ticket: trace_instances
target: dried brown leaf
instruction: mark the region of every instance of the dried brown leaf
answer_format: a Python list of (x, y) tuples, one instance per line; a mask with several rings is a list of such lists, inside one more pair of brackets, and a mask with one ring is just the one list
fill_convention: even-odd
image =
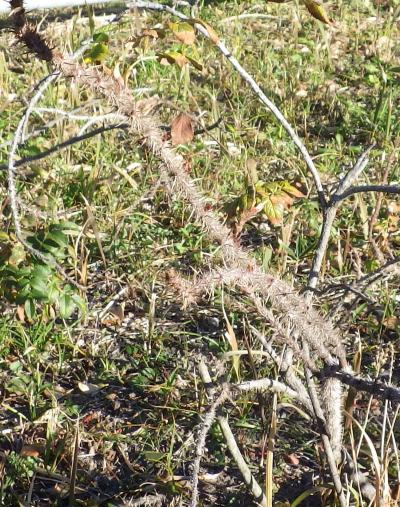
[(198, 18), (192, 18), (188, 20), (188, 22), (194, 24), (196, 23), (200, 25), (204, 28), (205, 28), (211, 41), (216, 45), (219, 41), (219, 37), (215, 30), (207, 23), (204, 21)]
[(188, 45), (192, 45), (195, 41), (196, 37), (196, 34), (193, 27), (190, 23), (185, 22), (183, 23), (169, 23), (169, 26), (173, 33), (176, 39), (181, 42)]
[(194, 138), (194, 133), (193, 122), (190, 116), (184, 113), (183, 113), (174, 118), (171, 124), (171, 141), (173, 146), (190, 142)]
[(161, 64), (166, 65), (171, 65), (175, 64), (182, 68), (189, 63), (189, 59), (184, 55), (181, 53), (177, 52), (172, 52), (159, 54), (159, 59)]
[(24, 457), (32, 457), (36, 458), (40, 456), (40, 455), (44, 453), (44, 448), (42, 445), (38, 444), (24, 444), (20, 452), (20, 455)]

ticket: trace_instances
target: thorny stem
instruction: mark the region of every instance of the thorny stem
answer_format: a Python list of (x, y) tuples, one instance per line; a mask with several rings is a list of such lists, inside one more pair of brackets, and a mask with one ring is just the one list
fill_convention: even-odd
[[(315, 415), (320, 426), (320, 433), (325, 453), (329, 466), (331, 474), (341, 507), (347, 507), (347, 505), (335, 459), (332, 449), (330, 439), (325, 430), (325, 420), (312, 377), (309, 369), (305, 367), (305, 372), (308, 389)], [(306, 348), (308, 344), (304, 344)]]
[[(240, 65), (237, 61), (229, 52), (223, 43), (219, 41), (202, 25), (195, 23), (196, 28), (207, 37), (212, 40), (221, 52), (230, 62), (239, 73), (250, 85), (260, 99), (272, 112), (284, 127), (302, 154), (313, 177), (319, 197), (322, 209), (325, 210), (330, 204), (334, 208), (338, 205), (332, 199), (328, 204), (326, 201), (319, 175), (307, 150), (293, 129), (274, 104), (270, 102), (254, 80)], [(361, 173), (367, 162), (366, 153), (365, 158), (361, 157), (354, 168), (348, 174), (340, 185), (336, 195), (337, 196), (350, 185), (355, 178)], [(330, 446), (329, 438), (325, 435), (327, 454), (336, 488), (342, 505), (342, 499), (343, 493), (336, 467)], [(133, 4), (138, 7), (169, 12), (183, 19), (189, 19), (189, 18), (167, 6), (163, 6), (156, 4), (138, 1)], [(313, 404), (314, 410), (318, 418), (321, 419), (318, 414), (323, 415), (313, 386), (310, 372), (306, 369), (306, 373), (309, 381), (310, 397), (313, 390)], [(149, 144), (153, 151), (157, 153), (162, 151), (161, 140), (154, 136), (152, 140)], [(171, 171), (176, 160), (164, 150), (164, 158), (161, 158)], [(225, 235), (223, 228), (214, 217), (209, 216), (207, 225), (219, 228), (218, 233)], [(137, 131), (142, 130), (144, 134), (149, 134), (149, 140), (152, 127), (144, 128), (145, 122), (141, 126), (139, 120), (137, 124), (134, 124), (132, 130)], [(239, 249), (235, 249), (234, 245), (231, 245), (227, 237), (223, 240), (231, 247), (232, 253), (239, 253), (243, 254), (243, 259), (248, 257)], [(70, 75), (65, 69), (71, 63), (59, 61), (59, 65), (64, 65), (63, 73)], [(91, 76), (83, 76), (83, 83), (88, 84)], [(133, 110), (128, 107), (126, 111), (133, 114)], [(10, 170), (11, 177), (14, 175), (12, 167)], [(193, 190), (189, 183), (188, 191)], [(18, 206), (15, 213), (18, 219)], [(102, 84), (106, 92), (107, 86)], [(204, 206), (200, 211), (204, 214)], [(329, 457), (329, 448), (332, 454)], [(333, 466), (331, 463), (333, 458)]]

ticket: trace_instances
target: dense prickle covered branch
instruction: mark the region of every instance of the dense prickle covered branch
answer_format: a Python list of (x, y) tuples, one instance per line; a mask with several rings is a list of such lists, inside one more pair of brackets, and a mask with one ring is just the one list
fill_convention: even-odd
[(11, 21), (17, 41), (22, 44), (32, 53), (36, 55), (39, 59), (51, 62), (54, 57), (53, 51), (42, 36), (37, 31), (36, 27), (27, 22), (25, 10), (22, 0), (10, 0), (11, 13), (10, 14)]

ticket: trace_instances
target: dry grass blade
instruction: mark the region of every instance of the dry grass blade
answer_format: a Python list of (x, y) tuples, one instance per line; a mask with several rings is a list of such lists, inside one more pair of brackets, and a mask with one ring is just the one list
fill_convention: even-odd
[(74, 446), (73, 448), (72, 461), (69, 489), (69, 506), (73, 506), (75, 503), (75, 491), (77, 479), (77, 473), (79, 450), (80, 442), (79, 419), (77, 419), (75, 427)]

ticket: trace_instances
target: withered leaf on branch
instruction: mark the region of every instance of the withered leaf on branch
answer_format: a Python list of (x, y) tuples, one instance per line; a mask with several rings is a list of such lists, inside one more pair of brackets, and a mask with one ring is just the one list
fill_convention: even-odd
[(189, 59), (183, 54), (177, 51), (171, 51), (167, 53), (161, 53), (157, 56), (159, 60), (162, 65), (174, 65), (174, 64), (181, 68), (182, 68), (189, 63)]
[(215, 30), (207, 23), (201, 19), (197, 18), (192, 18), (187, 20), (188, 23), (194, 24), (198, 24), (205, 28), (211, 41), (216, 45), (219, 41), (219, 37)]
[(190, 116), (184, 113), (183, 113), (174, 118), (171, 124), (171, 141), (173, 146), (190, 142), (194, 138), (194, 133), (193, 122)]
[(178, 23), (170, 22), (169, 27), (177, 40), (185, 44), (191, 45), (195, 42), (196, 36), (193, 26), (186, 22)]

